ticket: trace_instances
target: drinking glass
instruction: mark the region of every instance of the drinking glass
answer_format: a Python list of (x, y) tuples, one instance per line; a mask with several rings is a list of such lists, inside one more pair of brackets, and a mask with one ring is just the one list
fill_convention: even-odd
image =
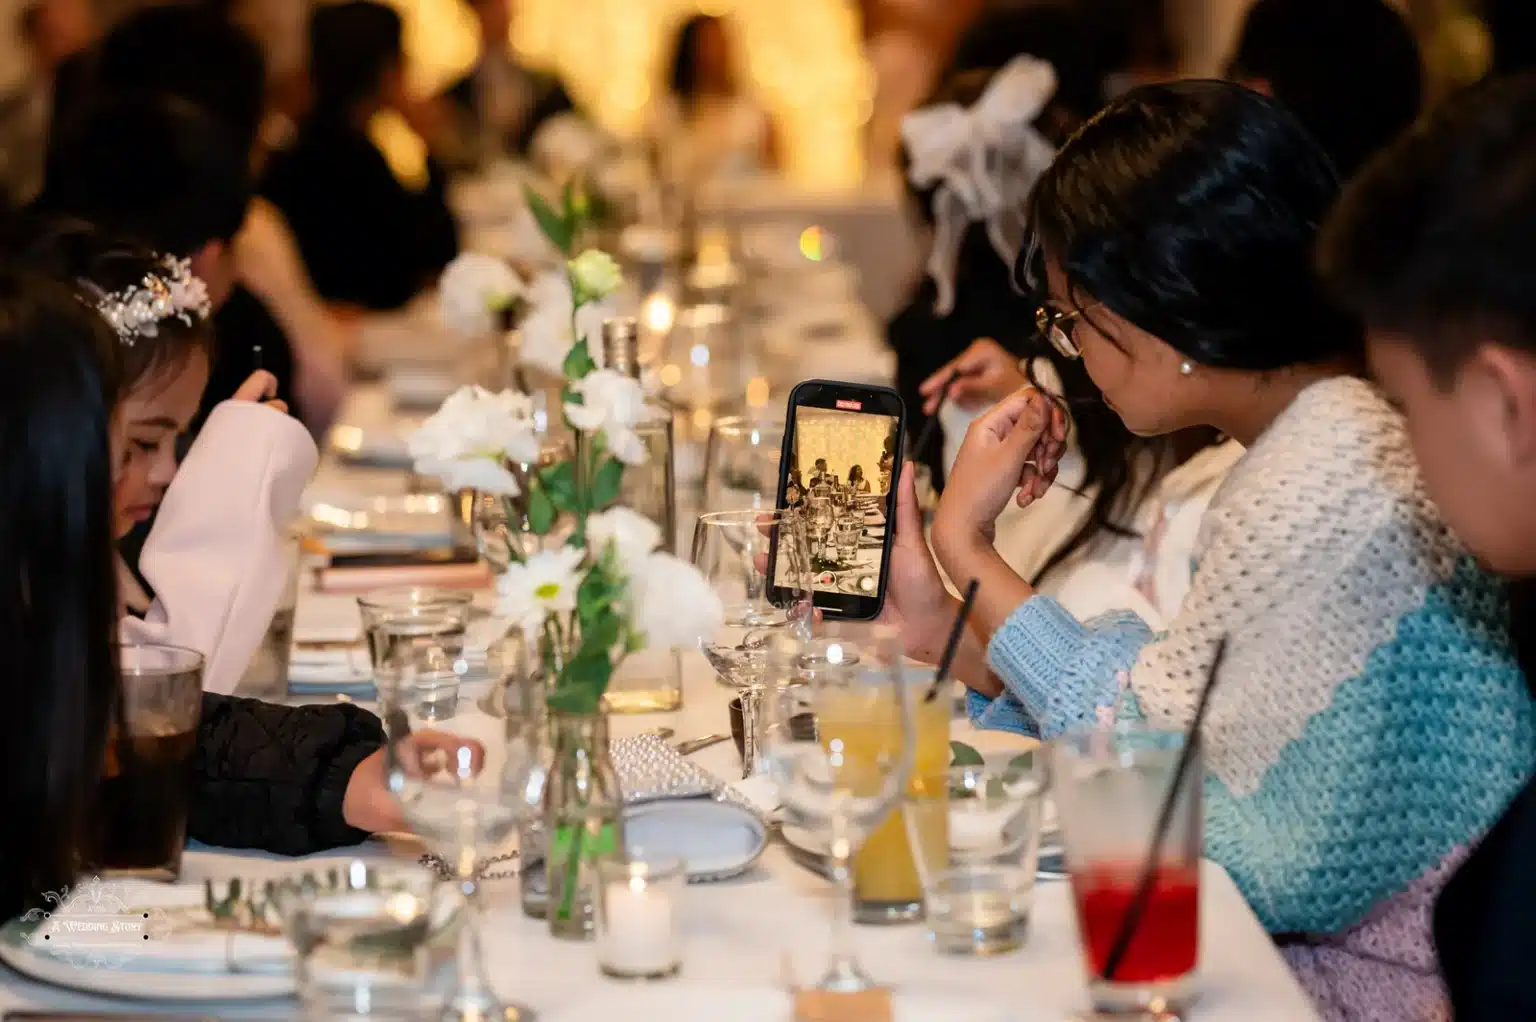
[(430, 730), (437, 719), (435, 701), (421, 697), (421, 678), (436, 679), (456, 655), (452, 645), (463, 638), (450, 632), (427, 632), (375, 648), (379, 703), (387, 738), (386, 764), (389, 787), (401, 805), (408, 825), (449, 867), (463, 902), (458, 941), (456, 984), (443, 1018), (452, 1020), (531, 1019), (526, 1009), (499, 1004), (487, 982), (480, 945), (480, 868), (538, 808), (547, 764), (541, 753), (535, 675), (525, 662), (507, 662), (529, 656), (526, 643), (512, 643), (493, 661), (511, 677), (523, 681), (493, 686), (505, 703), (496, 715), (466, 714), (452, 720), (453, 733)]
[(308, 1017), (315, 1019), (364, 1018), (421, 1019), (429, 970), (428, 944), (443, 913), (436, 912), (438, 885), (435, 875), (421, 866), (353, 860), (325, 885), (311, 877), (277, 886), (273, 895), (285, 933), (295, 946), (297, 993)]
[(129, 644), (119, 650), (125, 734), (114, 729), (108, 744), (98, 810), (90, 822), (87, 861), (100, 875), (125, 876), (173, 882), (178, 876), (185, 842), (203, 681), (204, 657), (193, 650), (167, 645)]
[(711, 427), (706, 447), (703, 487), (705, 507), (721, 510), (743, 508), (772, 508), (776, 500), (781, 451), (784, 432), (784, 421), (732, 416), (715, 420)]
[[(412, 712), (428, 721), (443, 721), (456, 715), (461, 676), (468, 670), (464, 650), (472, 599), (468, 592), (423, 588), (402, 588), (374, 591), (358, 599), (376, 682), (381, 689), (387, 685), (398, 688), (399, 678), (391, 673), (408, 664), (416, 668), (410, 694), (417, 703)], [(404, 655), (407, 650), (418, 650), (421, 655)]]
[[(770, 642), (772, 683), (765, 694), (763, 740), (768, 771), (781, 805), (786, 835), (797, 831), (804, 843), (825, 848), (839, 895), (835, 898), (830, 959), (817, 990), (846, 993), (869, 990), (876, 986), (858, 962), (852, 943), (853, 857), (898, 804), (912, 774), (916, 739), (912, 698), (919, 679), (930, 675), (904, 666), (899, 633), (883, 624), (829, 621), (814, 639), (790, 630), (773, 635)], [(815, 738), (794, 724), (808, 706), (817, 718)]]
[[(702, 514), (695, 529), (691, 559), (721, 597), (725, 610), (722, 627), (701, 641), (701, 650), (723, 683), (741, 691), (744, 740), (744, 776), (749, 776), (760, 768), (762, 682), (769, 665), (768, 636), (777, 630), (792, 629), (808, 638), (811, 626), (810, 556), (806, 545), (804, 519), (798, 512), (746, 510)], [(771, 574), (768, 569), (771, 557), (775, 566)]]
[(1149, 856), (1160, 811), (1171, 789), (1185, 740), (1182, 733), (1143, 727), (1119, 727), (1070, 733), (1053, 744), (1053, 787), (1089, 979), (1090, 1000), (1099, 1015), (1139, 1017), (1146, 1013), (1181, 1015), (1191, 996), (1198, 954), (1202, 773), (1197, 747), (1174, 800), (1169, 825), (1156, 858)]
[(928, 927), (939, 950), (954, 954), (991, 955), (1014, 950), (1023, 944), (1033, 897), (1041, 827), (1044, 775), (1032, 753), (1005, 767), (969, 766), (953, 767), (934, 780), (914, 778), (903, 807), (910, 845), (922, 883)]

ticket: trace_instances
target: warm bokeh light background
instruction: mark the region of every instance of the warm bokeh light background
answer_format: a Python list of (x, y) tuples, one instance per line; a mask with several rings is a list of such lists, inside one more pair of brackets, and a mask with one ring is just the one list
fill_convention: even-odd
[[(559, 71), (578, 104), (609, 129), (626, 136), (644, 129), (645, 109), (653, 94), (665, 89), (677, 30), (696, 12), (723, 17), (746, 91), (772, 116), (781, 148), (779, 155), (786, 176), (793, 182), (822, 189), (857, 186), (864, 177), (863, 128), (872, 107), (873, 79), (862, 52), (858, 9), (853, 0), (515, 0), (514, 48), (531, 64)], [(466, 71), (479, 48), (475, 21), (461, 0), (391, 0), (405, 18), (416, 85), (435, 90)]]

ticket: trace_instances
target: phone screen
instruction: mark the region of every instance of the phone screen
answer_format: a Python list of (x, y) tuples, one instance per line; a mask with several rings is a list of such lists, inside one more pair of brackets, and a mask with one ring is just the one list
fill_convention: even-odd
[(878, 613), (882, 598), (904, 419), (900, 399), (889, 390), (815, 381), (798, 388), (790, 403), (780, 504), (804, 511), (811, 545), (811, 582), (817, 606), (851, 617), (871, 617)]

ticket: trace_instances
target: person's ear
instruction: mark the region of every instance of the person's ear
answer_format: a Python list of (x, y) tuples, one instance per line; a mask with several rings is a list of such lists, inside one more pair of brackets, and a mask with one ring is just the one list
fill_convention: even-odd
[(1536, 358), (1511, 348), (1494, 344), (1485, 344), (1476, 351), (1459, 370), (1457, 389), (1463, 393), (1463, 400), (1458, 402), (1461, 412), (1469, 417), (1472, 435), (1507, 469), (1529, 471), (1536, 466)]

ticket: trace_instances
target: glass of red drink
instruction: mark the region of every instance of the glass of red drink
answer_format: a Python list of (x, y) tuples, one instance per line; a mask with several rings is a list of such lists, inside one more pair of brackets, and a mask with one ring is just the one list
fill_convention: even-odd
[(1053, 758), (1054, 785), (1066, 862), (1074, 896), (1093, 1009), (1100, 1016), (1180, 1016), (1192, 998), (1198, 957), (1202, 771), (1198, 748), (1193, 750), (1155, 859), (1150, 856), (1160, 815), (1174, 782), (1185, 739), (1181, 732), (1138, 727), (1118, 727), (1073, 733), (1057, 741)]

